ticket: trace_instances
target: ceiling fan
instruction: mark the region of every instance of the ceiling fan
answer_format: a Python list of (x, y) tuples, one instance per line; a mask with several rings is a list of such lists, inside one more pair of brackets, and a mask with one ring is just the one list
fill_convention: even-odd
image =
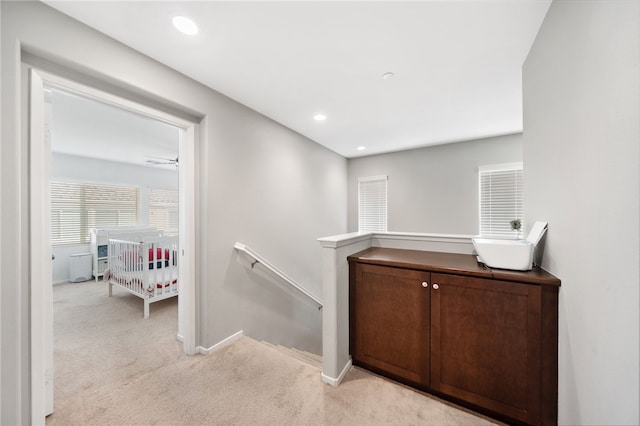
[(178, 168), (178, 156), (174, 159), (162, 157), (146, 156), (146, 157), (150, 158), (146, 160), (146, 164), (149, 165), (174, 165)]

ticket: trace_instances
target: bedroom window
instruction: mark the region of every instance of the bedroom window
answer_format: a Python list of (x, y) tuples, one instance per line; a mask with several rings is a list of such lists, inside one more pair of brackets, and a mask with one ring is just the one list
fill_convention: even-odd
[(509, 237), (515, 237), (517, 232), (511, 229), (511, 220), (519, 219), (521, 223), (524, 221), (523, 212), (523, 163), (506, 164), (489, 166), (483, 166), (479, 167), (480, 219), (480, 235), (486, 236)]
[(89, 232), (90, 228), (103, 227), (130, 226), (138, 224), (138, 207), (139, 187), (52, 181), (50, 185), (51, 213), (51, 235), (52, 245), (79, 244), (88, 244), (90, 240)]
[(149, 225), (157, 228), (163, 230), (165, 235), (173, 236), (178, 235), (179, 227), (179, 194), (177, 190), (157, 189), (149, 188)]
[(358, 178), (358, 216), (359, 232), (387, 232), (387, 186), (388, 176), (375, 176), (373, 177)]

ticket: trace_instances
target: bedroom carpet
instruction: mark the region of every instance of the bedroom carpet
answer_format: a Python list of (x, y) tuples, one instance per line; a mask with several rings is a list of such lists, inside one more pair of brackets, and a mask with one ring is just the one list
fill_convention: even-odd
[(244, 337), (213, 354), (188, 356), (181, 353), (181, 345), (177, 340), (177, 297), (152, 304), (150, 318), (144, 321), (142, 300), (121, 290), (114, 289), (114, 297), (108, 298), (106, 284), (91, 282), (54, 285), (54, 319), (55, 413), (47, 418), (47, 425), (373, 425), (488, 425), (497, 423), (353, 367), (341, 385), (336, 388), (320, 383), (320, 368), (301, 357), (292, 357), (272, 346)]

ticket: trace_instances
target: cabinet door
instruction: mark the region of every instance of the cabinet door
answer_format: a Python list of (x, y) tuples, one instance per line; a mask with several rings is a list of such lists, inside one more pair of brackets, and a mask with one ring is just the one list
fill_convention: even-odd
[(533, 424), (539, 423), (540, 401), (540, 373), (541, 369), (540, 352), (540, 286), (530, 285), (433, 273), (432, 278), (433, 289), (431, 296), (432, 303), (431, 318), (432, 325), (431, 346), (431, 387), (435, 390), (521, 421)]
[(419, 271), (364, 264), (352, 264), (352, 276), (350, 292), (350, 337), (351, 353), (355, 363), (385, 373), (394, 378), (412, 382), (421, 385), (429, 385), (429, 343), (430, 337), (429, 322), (430, 318), (429, 273)]

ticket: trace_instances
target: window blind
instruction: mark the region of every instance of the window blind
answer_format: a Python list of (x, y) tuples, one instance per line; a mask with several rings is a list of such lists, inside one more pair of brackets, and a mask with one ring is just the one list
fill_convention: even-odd
[(165, 235), (178, 235), (179, 229), (179, 193), (177, 190), (157, 189), (149, 188), (149, 225), (157, 228), (163, 230)]
[(358, 190), (359, 232), (387, 232), (387, 176), (376, 176), (372, 177), (358, 178)]
[(511, 220), (518, 219), (523, 223), (523, 168), (521, 163), (481, 167), (479, 171), (480, 191), (480, 234), (484, 236), (511, 237), (516, 236), (516, 232), (511, 229)]
[(89, 229), (99, 227), (108, 227), (137, 225), (139, 189), (134, 186), (124, 186), (52, 181), (50, 185), (51, 211), (51, 237), (53, 245), (76, 244), (90, 243)]

